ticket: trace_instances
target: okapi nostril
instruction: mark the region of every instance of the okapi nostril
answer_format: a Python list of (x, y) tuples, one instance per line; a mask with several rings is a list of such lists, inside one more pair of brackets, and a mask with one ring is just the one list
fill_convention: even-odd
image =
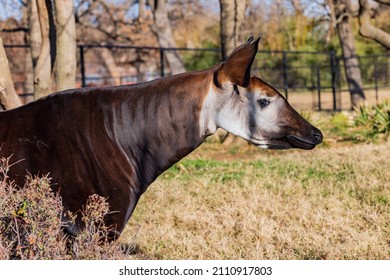
[(323, 136), (321, 132), (319, 131), (313, 131), (312, 134), (312, 136), (316, 139), (318, 143), (321, 143), (323, 139)]

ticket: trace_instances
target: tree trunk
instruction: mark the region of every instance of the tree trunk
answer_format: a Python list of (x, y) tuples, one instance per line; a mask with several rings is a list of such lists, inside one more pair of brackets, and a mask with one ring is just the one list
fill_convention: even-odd
[(29, 16), (28, 20), (29, 32), (29, 39), (31, 52), (31, 56), (34, 69), (35, 68), (37, 63), (38, 58), (40, 53), (42, 41), (42, 37), (41, 33), (39, 20), (36, 0), (31, 0), (29, 3)]
[(365, 100), (365, 96), (362, 87), (362, 82), (361, 75), (358, 58), (355, 53), (355, 46), (350, 19), (350, 12), (348, 8), (350, 5), (349, 0), (334, 0), (335, 12), (337, 20), (337, 26), (336, 26), (342, 51), (345, 73), (351, 97), (351, 103), (352, 109), (357, 107), (362, 104)]
[[(25, 81), (23, 84), (23, 89), (24, 93), (31, 94), (33, 94), (34, 90), (34, 75), (31, 51), (31, 46), (25, 52), (24, 65)], [(26, 18), (27, 26), (28, 26), (27, 31), (24, 35), (24, 37), (26, 45), (31, 45), (31, 43), (29, 37), (30, 39), (30, 29), (31, 27), (29, 23), (30, 22), (32, 1), (27, 2), (27, 9), (24, 9), (24, 18)], [(28, 103), (32, 101), (33, 100), (33, 96), (25, 96), (23, 99), (23, 103)], [(35, 10), (35, 16), (37, 12), (36, 9), (36, 5), (34, 2)]]
[[(240, 32), (242, 28), (246, 7), (246, 1), (234, 0), (220, 0), (220, 11), (221, 43), (221, 52), (222, 60), (226, 60), (226, 59), (236, 46), (240, 43), (241, 39)], [(221, 142), (225, 145), (238, 144), (238, 142), (245, 142), (240, 138), (233, 135), (228, 132)]]
[(16, 94), (8, 62), (7, 58), (3, 44), (2, 38), (0, 36), (0, 70), (1, 68), (0, 75), (0, 106), (6, 110), (14, 108), (22, 105), (21, 101), (18, 95)]
[(54, 3), (56, 15), (56, 87), (57, 91), (69, 89), (75, 87), (76, 79), (76, 33), (74, 11), (73, 0), (55, 0)]
[[(390, 49), (390, 34), (372, 25), (371, 26), (370, 18), (371, 20), (370, 11), (370, 5), (368, 0), (359, 0), (360, 7), (359, 12), (359, 22), (360, 26), (359, 33), (364, 37), (374, 40), (383, 46), (388, 49)], [(388, 1), (387, 5), (390, 5), (390, 1)], [(387, 3), (382, 3), (385, 4)]]
[(221, 50), (222, 60), (225, 60), (232, 51), (239, 43), (241, 39), (240, 32), (241, 31), (247, 4), (245, 0), (220, 0), (220, 16), (221, 38)]
[[(33, 65), (31, 57), (31, 51), (27, 49), (26, 50), (24, 62), (25, 68), (24, 66), (25, 76), (24, 89), (24, 93), (31, 94), (33, 94), (34, 90), (34, 74)], [(29, 95), (24, 97), (23, 100), (24, 103), (28, 103), (32, 101), (33, 101), (33, 96)]]
[(114, 58), (110, 49), (106, 48), (99, 48), (96, 53), (99, 58), (101, 59), (109, 73), (111, 78), (112, 78), (114, 85), (120, 85), (121, 83), (121, 70), (116, 64)]
[(52, 10), (48, 8), (46, 4), (51, 1), (40, 0), (36, 0), (40, 28), (41, 38), (41, 46), (40, 51), (34, 72), (34, 99), (37, 99), (47, 95), (51, 92), (51, 81), (52, 57), (50, 37), (50, 27), (49, 10), (51, 13)]
[(37, 4), (37, 0), (32, 0), (27, 4), (29, 5), (28, 20), (28, 36), (30, 48), (30, 55), (31, 55), (30, 59), (32, 66), (32, 72), (28, 75), (32, 75), (32, 91), (30, 92), (34, 94), (33, 99), (39, 98), (41, 90), (40, 87), (39, 82), (36, 78), (38, 73), (37, 66), (38, 59), (41, 51), (42, 41), (42, 37), (40, 27), (40, 23), (38, 13)]
[[(176, 43), (174, 39), (172, 30), (168, 16), (168, 12), (166, 2), (166, 0), (156, 0), (154, 5), (152, 5), (153, 12), (154, 18), (154, 31), (157, 37), (158, 43), (161, 48), (175, 48), (177, 47)], [(183, 63), (177, 51), (164, 51), (164, 56), (168, 63), (171, 71), (171, 74), (175, 74), (185, 72), (185, 68)]]

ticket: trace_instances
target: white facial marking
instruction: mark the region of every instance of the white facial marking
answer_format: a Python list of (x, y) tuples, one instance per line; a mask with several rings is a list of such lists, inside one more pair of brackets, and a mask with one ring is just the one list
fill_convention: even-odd
[(218, 97), (212, 85), (210, 85), (209, 90), (206, 97), (203, 102), (203, 105), (201, 109), (200, 116), (199, 120), (200, 134), (201, 137), (205, 137), (214, 133), (215, 133), (218, 127), (217, 126), (214, 119), (215, 110), (216, 110), (217, 97)]
[[(204, 101), (200, 116), (200, 132), (202, 137), (208, 136), (216, 131), (219, 127), (235, 135), (245, 139), (262, 148), (268, 148), (270, 143), (270, 135), (276, 135), (280, 130), (277, 121), (280, 110), (283, 105), (284, 100), (275, 96), (268, 96), (266, 90), (255, 90), (251, 92), (244, 88), (238, 87), (240, 94), (236, 94), (231, 87), (222, 90), (222, 92), (210, 85), (209, 91)], [(263, 107), (258, 103), (260, 99), (265, 99), (270, 102), (267, 106)]]

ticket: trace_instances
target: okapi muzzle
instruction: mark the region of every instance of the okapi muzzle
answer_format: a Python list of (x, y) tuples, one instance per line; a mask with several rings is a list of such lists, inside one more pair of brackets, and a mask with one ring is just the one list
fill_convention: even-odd
[[(294, 110), (279, 92), (260, 78), (249, 74), (258, 49), (259, 38), (255, 41), (252, 36), (246, 43), (236, 48), (225, 61), (209, 69), (181, 74), (134, 85), (74, 89), (56, 93), (12, 110), (0, 112), (0, 157), (11, 157), (14, 164), (8, 173), (10, 179), (20, 186), (24, 185), (25, 174), (50, 174), (53, 190), (61, 195), (65, 212), (79, 213), (83, 208), (89, 196), (95, 194), (106, 197), (111, 211), (106, 217), (106, 225), (116, 230), (112, 238), (117, 238), (124, 228), (140, 198), (147, 188), (159, 175), (203, 143), (206, 138), (220, 128), (239, 136), (260, 147), (272, 149), (284, 149), (291, 148), (312, 149), (322, 141), (322, 134)], [(84, 227), (80, 217), (73, 223), (67, 220), (67, 231), (76, 234)]]

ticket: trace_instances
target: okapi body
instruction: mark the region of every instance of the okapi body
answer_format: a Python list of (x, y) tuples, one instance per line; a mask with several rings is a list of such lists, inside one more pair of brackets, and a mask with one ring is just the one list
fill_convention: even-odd
[[(14, 164), (7, 175), (18, 184), (23, 186), (26, 174), (50, 174), (53, 191), (60, 193), (65, 209), (77, 214), (82, 209), (90, 195), (97, 194), (107, 198), (111, 212), (106, 218), (106, 224), (116, 229), (115, 239), (122, 232), (141, 195), (159, 175), (199, 146), (205, 139), (220, 127), (260, 147), (275, 149), (299, 148), (311, 149), (322, 141), (322, 134), (295, 111), (277, 90), (259, 78), (250, 76), (250, 69), (257, 51), (259, 39), (255, 40), (251, 37), (246, 43), (235, 49), (226, 61), (206, 70), (181, 74), (140, 84), (110, 87), (73, 89), (57, 93), (12, 110), (0, 112), (0, 156), (6, 157), (10, 156)], [(67, 230), (76, 235), (83, 226), (80, 219), (74, 224), (70, 224)]]

